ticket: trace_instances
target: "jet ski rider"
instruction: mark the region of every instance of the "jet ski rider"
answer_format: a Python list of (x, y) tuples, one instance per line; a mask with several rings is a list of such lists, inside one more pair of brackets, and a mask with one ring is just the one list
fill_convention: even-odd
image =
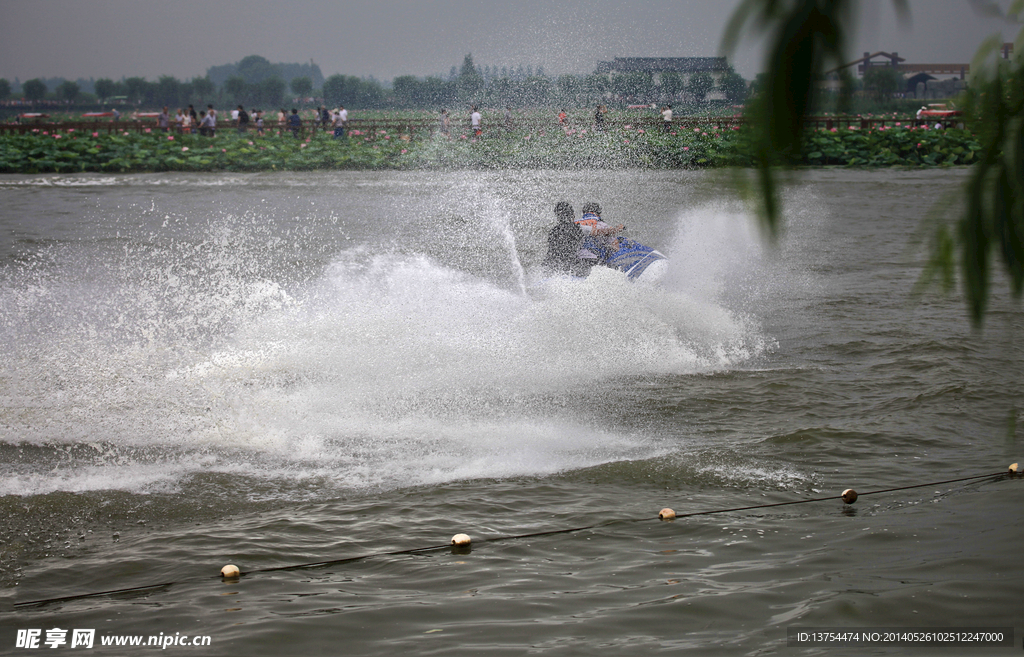
[(566, 201), (559, 201), (555, 206), (555, 214), (558, 222), (548, 231), (548, 251), (544, 263), (545, 267), (554, 272), (576, 276), (585, 277), (589, 272), (589, 264), (596, 262), (596, 256), (591, 255), (592, 261), (589, 263), (580, 258), (584, 236), (582, 229), (575, 222), (575, 212), (571, 204)]
[(609, 256), (619, 250), (619, 239), (615, 236), (624, 229), (624, 225), (611, 226), (601, 219), (601, 206), (595, 202), (588, 202), (583, 205), (583, 215), (581, 219), (575, 221), (585, 236), (581, 251), (581, 257), (588, 257), (582, 251), (589, 251), (591, 258), (595, 255), (602, 261), (607, 260)]

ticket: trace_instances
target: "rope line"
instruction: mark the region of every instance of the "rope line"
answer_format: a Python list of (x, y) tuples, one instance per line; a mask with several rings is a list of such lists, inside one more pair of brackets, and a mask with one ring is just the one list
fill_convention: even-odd
[[(680, 518), (759, 509), (831, 500), (836, 500), (834, 496), (800, 500), (726, 509), (677, 514), (675, 518)], [(1007, 473), (997, 473), (993, 474), (978, 475), (922, 484), (918, 484), (866, 492), (857, 494), (863, 496), (946, 484), (980, 479), (992, 477), (996, 479), (1006, 477)]]
[[(337, 559), (256, 569), (239, 573), (243, 576), (261, 573), (282, 572), (353, 563), (376, 557), (399, 556), (453, 549), (451, 543), (430, 546), (365, 554)], [(14, 608), (35, 606), (112, 595), (146, 591), (221, 577), (217, 575), (209, 577), (194, 577), (168, 582), (14, 603)], [(614, 519), (583, 526), (479, 539), (473, 543), (493, 543), (574, 533), (617, 524), (652, 521), (661, 519), (656, 517)], [(699, 511), (675, 515), (675, 519), (763, 509), (836, 500), (837, 496), (830, 496), (756, 505)], [(984, 479), (999, 480), (1016, 476), (1012, 470), (1008, 472), (991, 473), (870, 491), (857, 494), (863, 496)]]

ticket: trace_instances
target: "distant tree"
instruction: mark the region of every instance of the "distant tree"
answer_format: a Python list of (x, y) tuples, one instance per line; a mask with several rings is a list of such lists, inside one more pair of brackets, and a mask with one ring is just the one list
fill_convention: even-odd
[(47, 87), (43, 81), (35, 77), (34, 79), (28, 80), (22, 84), (22, 92), (25, 98), (31, 102), (35, 102), (43, 99), (47, 92)]
[(380, 85), (374, 81), (364, 81), (357, 77), (337, 74), (331, 76), (325, 81), (323, 91), (325, 100), (328, 105), (335, 106), (339, 104), (344, 104), (350, 107), (363, 108), (369, 108), (380, 107), (383, 103), (384, 93)]
[(728, 71), (723, 76), (719, 82), (718, 87), (724, 94), (729, 103), (741, 103), (745, 101), (747, 96), (748, 90), (747, 82), (743, 77), (730, 67)]
[(550, 79), (534, 75), (523, 81), (523, 103), (529, 106), (541, 106), (549, 104), (552, 86)]
[(848, 69), (844, 69), (838, 73), (843, 89), (850, 93), (850, 94), (863, 88), (863, 82), (858, 78)]
[(73, 103), (80, 94), (80, 86), (75, 82), (66, 80), (57, 87), (56, 92), (61, 99), (68, 103)]
[(190, 81), (184, 81), (179, 83), (179, 104), (183, 106), (188, 104), (192, 101), (194, 93), (194, 84)]
[(248, 84), (255, 84), (272, 77), (281, 77), (281, 73), (278, 67), (271, 63), (263, 57), (256, 55), (251, 55), (244, 58), (237, 64), (236, 75), (240, 77)]
[(518, 83), (510, 77), (506, 76), (501, 76), (491, 81), (488, 90), (488, 97), (490, 102), (501, 107), (520, 104)]
[(394, 78), (392, 85), (396, 103), (402, 107), (419, 107), (425, 104), (422, 95), (422, 86), (419, 80), (415, 76), (409, 75), (405, 75)]
[(306, 77), (310, 78), (312, 84), (311, 91), (322, 87), (324, 78), (320, 70), (319, 66), (310, 62), (299, 64), (278, 63), (274, 65), (278, 70), (278, 76), (289, 83), (296, 78), (301, 77)]
[(383, 89), (379, 82), (374, 79), (364, 80), (354, 77), (356, 93), (351, 105), (357, 108), (378, 108), (383, 106), (385, 94)]
[(466, 54), (457, 79), (459, 92), (463, 100), (469, 102), (474, 100), (480, 93), (484, 86), (484, 80), (474, 63), (471, 54)]
[(244, 79), (238, 76), (234, 76), (225, 81), (223, 88), (224, 92), (230, 96), (234, 104), (245, 102), (248, 89), (248, 85)]
[(605, 75), (595, 74), (591, 74), (584, 77), (582, 82), (583, 90), (588, 96), (591, 103), (598, 103), (610, 89), (610, 84), (608, 79)]
[(713, 90), (715, 85), (713, 77), (708, 73), (703, 71), (693, 74), (687, 84), (687, 91), (695, 97), (698, 102), (704, 102), (708, 94)]
[(212, 99), (216, 91), (216, 87), (212, 81), (207, 75), (203, 77), (195, 77), (191, 80), (192, 90), (192, 95), (194, 99), (200, 101)]
[(611, 86), (612, 92), (618, 96), (624, 98), (647, 101), (654, 95), (653, 75), (648, 72), (635, 72), (616, 75), (612, 78)]
[(751, 95), (756, 95), (763, 92), (767, 89), (768, 73), (762, 72), (755, 75), (755, 77), (750, 84), (749, 91)]
[(154, 99), (159, 105), (176, 106), (182, 101), (181, 84), (175, 77), (166, 75), (160, 77), (155, 85), (154, 94)]
[(348, 85), (346, 79), (347, 76), (337, 74), (327, 77), (324, 83), (323, 90), (324, 99), (327, 104), (331, 106), (336, 106), (345, 102), (345, 98)]
[(139, 103), (145, 100), (149, 94), (150, 83), (141, 77), (132, 77), (125, 80), (126, 93), (130, 102)]
[(891, 66), (873, 66), (867, 68), (863, 76), (863, 84), (865, 89), (870, 91), (878, 98), (890, 98), (902, 89), (904, 82), (903, 78), (897, 69)]
[(435, 108), (453, 105), (456, 94), (456, 84), (453, 82), (446, 81), (439, 77), (433, 76), (426, 78), (422, 84), (422, 91), (423, 101), (429, 106)]
[(117, 95), (115, 91), (116, 87), (116, 83), (112, 80), (104, 78), (100, 78), (94, 84), (94, 89), (101, 102), (103, 102), (107, 99)]
[(577, 106), (582, 104), (583, 85), (579, 76), (569, 74), (565, 74), (557, 77), (556, 86), (558, 91), (560, 103), (572, 104)]
[(250, 93), (254, 89), (256, 93), (250, 95), (249, 102), (255, 104), (273, 106), (279, 106), (283, 102), (286, 89), (286, 84), (283, 79), (276, 77), (271, 77), (263, 80), (255, 85), (250, 85)]
[(660, 86), (663, 94), (671, 98), (675, 98), (678, 94), (684, 90), (685, 86), (683, 77), (677, 71), (667, 71), (660, 74)]
[(307, 76), (300, 76), (292, 79), (290, 83), (291, 90), (296, 96), (305, 98), (312, 95), (313, 83), (311, 78)]
[(0, 100), (6, 99), (11, 93), (11, 86), (8, 80), (0, 77)]

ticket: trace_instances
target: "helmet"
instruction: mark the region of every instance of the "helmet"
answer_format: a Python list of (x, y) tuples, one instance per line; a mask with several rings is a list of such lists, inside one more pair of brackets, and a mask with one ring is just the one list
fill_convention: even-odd
[(584, 204), (582, 209), (584, 214), (589, 213), (600, 215), (601, 213), (601, 207), (599, 203), (593, 202), (588, 202)]
[(569, 202), (565, 201), (558, 201), (555, 206), (555, 214), (558, 219), (564, 221), (573, 221), (575, 217), (575, 213), (573, 208)]

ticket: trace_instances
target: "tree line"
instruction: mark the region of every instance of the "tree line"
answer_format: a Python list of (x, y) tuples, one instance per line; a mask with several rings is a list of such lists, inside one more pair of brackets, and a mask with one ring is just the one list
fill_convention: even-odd
[[(689, 101), (703, 104), (713, 94), (729, 103), (742, 103), (747, 96), (748, 82), (730, 68), (717, 82), (709, 73), (696, 73), (688, 78), (676, 72), (663, 72), (656, 77), (647, 71), (610, 76), (598, 74), (547, 76), (540, 67), (534, 72), (483, 69), (475, 65), (471, 55), (466, 55), (460, 69), (453, 66), (449, 76), (397, 76), (389, 87), (374, 79), (338, 74), (323, 78), (317, 66), (272, 64), (264, 58), (254, 55), (228, 66), (211, 68), (206, 75), (183, 81), (165, 75), (152, 82), (137, 76), (116, 81), (108, 78), (96, 79), (89, 94), (78, 82), (64, 81), (51, 90), (41, 78), (31, 79), (21, 84), (21, 97), (33, 103), (49, 99), (71, 104), (100, 103), (124, 103), (146, 107), (197, 105), (209, 102), (275, 108), (296, 101), (365, 109), (430, 109), (471, 104), (494, 106), (589, 106), (607, 102), (640, 103)], [(9, 81), (0, 79), (0, 101), (12, 96)], [(211, 73), (224, 80), (221, 84), (214, 83)]]
[(612, 100), (638, 103), (690, 101), (700, 103), (706, 102), (712, 93), (718, 91), (727, 103), (742, 103), (747, 96), (747, 81), (730, 68), (718, 82), (708, 72), (695, 73), (687, 79), (677, 72), (662, 72), (656, 77), (650, 72), (623, 73), (611, 76), (596, 73), (583, 75), (565, 74), (552, 79), (542, 73), (524, 76), (507, 74), (484, 76), (473, 62), (471, 55), (466, 55), (458, 74), (445, 79), (435, 76), (420, 78), (411, 75), (395, 77), (392, 84), (391, 105), (402, 108), (419, 109), (462, 104), (501, 106), (530, 106), (561, 105), (578, 107), (594, 105)]

